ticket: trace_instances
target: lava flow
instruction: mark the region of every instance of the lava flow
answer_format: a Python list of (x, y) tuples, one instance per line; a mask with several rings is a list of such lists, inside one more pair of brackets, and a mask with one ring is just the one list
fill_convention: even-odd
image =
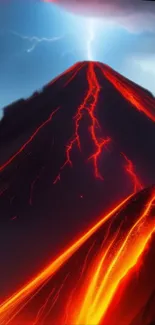
[(104, 316), (121, 280), (124, 278), (132, 267), (137, 264), (139, 256), (142, 254), (147, 244), (155, 230), (155, 219), (148, 220), (148, 216), (155, 203), (155, 192), (149, 200), (142, 214), (137, 219), (133, 226), (128, 231), (124, 237), (121, 233), (120, 239), (119, 236), (121, 226), (117, 231), (107, 248), (102, 251), (95, 262), (95, 266), (93, 266), (93, 272), (91, 272), (90, 283), (86, 283), (87, 288), (80, 300), (82, 301), (82, 303), (74, 323), (77, 325), (82, 324), (100, 324), (101, 319), (104, 325)]
[[(66, 324), (91, 324), (99, 325), (101, 321), (104, 325), (104, 317), (111, 302), (120, 284), (122, 279), (126, 278), (127, 281), (130, 270), (139, 263), (139, 258), (143, 253), (155, 229), (154, 209), (155, 201), (155, 188), (149, 190), (149, 197), (143, 199), (143, 210), (138, 216), (136, 212), (134, 220), (129, 220), (122, 219), (123, 213), (128, 214), (137, 198), (133, 197), (128, 197), (90, 229), (57, 258), (52, 262), (50, 266), (41, 273), (24, 287), (7, 300), (0, 305), (0, 321), (2, 325), (10, 324), (32, 299), (51, 281), (51, 277), (58, 272), (60, 272), (63, 266), (65, 269), (66, 262), (73, 258), (89, 239), (93, 239), (90, 247), (86, 253), (81, 275), (82, 281), (80, 285), (80, 278), (71, 293), (72, 297), (72, 301), (70, 301), (69, 289), (67, 284), (66, 286), (68, 301), (63, 302), (64, 309), (67, 309), (67, 313)], [(58, 290), (55, 290), (55, 284), (44, 302), (41, 306), (34, 321), (26, 324), (47, 324), (46, 318), (53, 314), (53, 310), (55, 306), (59, 301), (60, 296), (67, 279), (71, 279), (71, 269), (64, 279)], [(93, 250), (95, 243), (93, 237), (95, 234), (96, 241), (98, 236), (103, 236), (103, 229), (110, 219), (110, 227), (103, 242), (100, 247), (97, 244), (97, 250), (95, 255)], [(59, 312), (58, 319), (51, 319), (50, 324), (58, 323), (63, 316), (63, 307), (61, 312), (59, 306)], [(118, 226), (116, 231), (114, 225), (117, 220)], [(91, 265), (89, 259), (89, 255), (91, 255)], [(52, 302), (49, 304), (49, 299)]]

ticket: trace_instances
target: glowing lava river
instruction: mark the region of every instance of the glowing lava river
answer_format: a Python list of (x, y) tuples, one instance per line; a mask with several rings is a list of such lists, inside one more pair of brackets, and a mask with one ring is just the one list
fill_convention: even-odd
[[(150, 299), (155, 291), (154, 273), (155, 269), (153, 262), (155, 254), (155, 189), (153, 185), (155, 180), (155, 99), (148, 91), (128, 80), (106, 65), (96, 62), (82, 62), (76, 64), (46, 86), (41, 92), (37, 92), (28, 99), (19, 101), (4, 109), (4, 117), (0, 123), (0, 210), (2, 231), (10, 235), (1, 236), (5, 254), (0, 257), (3, 261), (0, 273), (2, 284), (0, 288), (0, 325), (23, 325), (150, 325), (155, 319), (150, 304)], [(47, 267), (41, 267), (47, 263)]]

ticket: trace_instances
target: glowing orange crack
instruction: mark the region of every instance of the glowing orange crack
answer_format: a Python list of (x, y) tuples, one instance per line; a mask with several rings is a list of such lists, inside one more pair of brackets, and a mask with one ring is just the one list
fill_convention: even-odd
[(74, 80), (77, 75), (85, 65), (85, 63), (84, 63), (77, 65), (77, 67), (75, 69), (75, 71), (71, 76), (66, 82), (63, 87), (64, 87), (68, 86), (71, 81)]
[(44, 128), (50, 121), (51, 123), (51, 121), (53, 117), (57, 112), (60, 108), (59, 106), (58, 108), (51, 113), (48, 119), (43, 122), (34, 132), (25, 143), (21, 146), (19, 150), (8, 159), (4, 164), (0, 166), (0, 172), (2, 172), (16, 157), (24, 151), (28, 144), (30, 144), (32, 141), (36, 136), (42, 128)]

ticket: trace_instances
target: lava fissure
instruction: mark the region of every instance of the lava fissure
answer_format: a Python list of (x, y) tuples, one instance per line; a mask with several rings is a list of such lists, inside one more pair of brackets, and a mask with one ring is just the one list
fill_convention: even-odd
[(37, 325), (38, 323), (41, 319), (41, 317), (42, 317), (46, 307), (49, 302), (49, 301), (53, 294), (55, 290), (55, 288), (52, 288), (51, 292), (50, 293), (46, 299), (44, 303), (40, 308), (38, 312), (35, 320), (34, 321), (33, 325)]
[(30, 188), (30, 192), (29, 203), (31, 207), (33, 204), (33, 196), (34, 188), (38, 180), (40, 179), (42, 171), (46, 168), (44, 167), (42, 167), (40, 171), (33, 181), (32, 182)]
[(98, 63), (99, 64), (97, 64), (103, 74), (113, 85), (121, 94), (125, 99), (133, 105), (139, 112), (143, 112), (148, 118), (154, 122), (155, 122), (155, 99), (150, 96), (142, 96), (143, 92), (142, 90), (137, 91), (137, 87), (131, 82), (124, 78), (115, 71), (110, 68), (109, 66)]
[(127, 164), (126, 163), (125, 169), (126, 171), (130, 176), (134, 186), (134, 193), (143, 189), (143, 186), (141, 182), (135, 172), (133, 163), (132, 162), (124, 153), (121, 153), (123, 156)]
[(82, 69), (83, 67), (84, 69), (85, 63), (82, 64), (79, 64), (79, 67), (77, 64), (77, 69), (76, 67), (75, 72), (73, 72), (72, 76), (66, 81), (63, 87), (64, 87), (68, 86), (71, 81), (74, 80), (77, 75)]
[(62, 78), (60, 77), (67, 77), (65, 76), (69, 74), (72, 73), (72, 71), (74, 71), (77, 67), (78, 69), (79, 64), (81, 65), (81, 63), (76, 63), (74, 65), (70, 67), (55, 78), (50, 82), (48, 83), (47, 87), (48, 87), (54, 84)]
[[(97, 118), (96, 114), (96, 110), (100, 91), (100, 87), (95, 71), (95, 66), (93, 62), (90, 62), (88, 65), (87, 74), (88, 90), (81, 105), (78, 108), (76, 113), (73, 118), (75, 128), (75, 132), (72, 138), (69, 142), (66, 147), (66, 162), (62, 165), (61, 170), (68, 164), (71, 166), (73, 165), (71, 158), (71, 153), (74, 145), (77, 144), (80, 151), (82, 146), (80, 136), (79, 130), (81, 124), (83, 117), (85, 111), (89, 117), (91, 125), (89, 128), (90, 132), (91, 138), (92, 143), (95, 148), (95, 152), (87, 159), (93, 161), (94, 171), (95, 177), (103, 180), (103, 178), (99, 171), (98, 162), (100, 156), (102, 152), (104, 147), (109, 144), (112, 138), (108, 137), (106, 139), (102, 139), (98, 137), (97, 132), (100, 127), (100, 124)], [(54, 185), (60, 178), (60, 173), (54, 181)]]
[(0, 166), (0, 172), (2, 172), (9, 164), (13, 162), (15, 158), (21, 154), (25, 149), (34, 139), (41, 129), (43, 129), (48, 123), (52, 121), (53, 116), (57, 113), (60, 108), (59, 106), (57, 109), (50, 114), (49, 118), (42, 123), (35, 131), (26, 142), (22, 145), (20, 149), (7, 160), (4, 164)]

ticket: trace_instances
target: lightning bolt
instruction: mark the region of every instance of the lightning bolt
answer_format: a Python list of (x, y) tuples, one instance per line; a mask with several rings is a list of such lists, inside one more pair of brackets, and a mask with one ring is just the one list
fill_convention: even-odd
[(92, 45), (93, 42), (95, 38), (94, 24), (94, 20), (93, 19), (89, 19), (89, 21), (87, 25), (88, 38), (87, 41), (87, 57), (89, 61), (93, 61)]
[(52, 43), (59, 40), (63, 39), (64, 36), (61, 36), (49, 38), (45, 37), (41, 38), (34, 36), (31, 37), (20, 34), (14, 31), (11, 31), (11, 35), (12, 34), (19, 37), (23, 40), (27, 40), (28, 41), (32, 44), (26, 51), (28, 53), (32, 52), (36, 48), (38, 44), (45, 42), (50, 43)]
[[(15, 31), (10, 30), (10, 33), (20, 38), (20, 39), (28, 41), (30, 43), (30, 47), (25, 50), (27, 51), (25, 52), (30, 53), (35, 50), (37, 46), (41, 43), (47, 42), (48, 43), (52, 43), (60, 40), (64, 38), (64, 34), (63, 36), (57, 36), (49, 38), (47, 37), (42, 37), (42, 38), (35, 36), (29, 36), (21, 34)], [(86, 57), (88, 61), (92, 61), (94, 60), (92, 50), (92, 44), (95, 39), (95, 20), (91, 18), (88, 18), (84, 23), (84, 25), (86, 25), (85, 33), (87, 38), (85, 44), (86, 53)], [(69, 53), (73, 53), (76, 51), (74, 50), (70, 51), (69, 52)], [(63, 57), (66, 54), (62, 54)]]

